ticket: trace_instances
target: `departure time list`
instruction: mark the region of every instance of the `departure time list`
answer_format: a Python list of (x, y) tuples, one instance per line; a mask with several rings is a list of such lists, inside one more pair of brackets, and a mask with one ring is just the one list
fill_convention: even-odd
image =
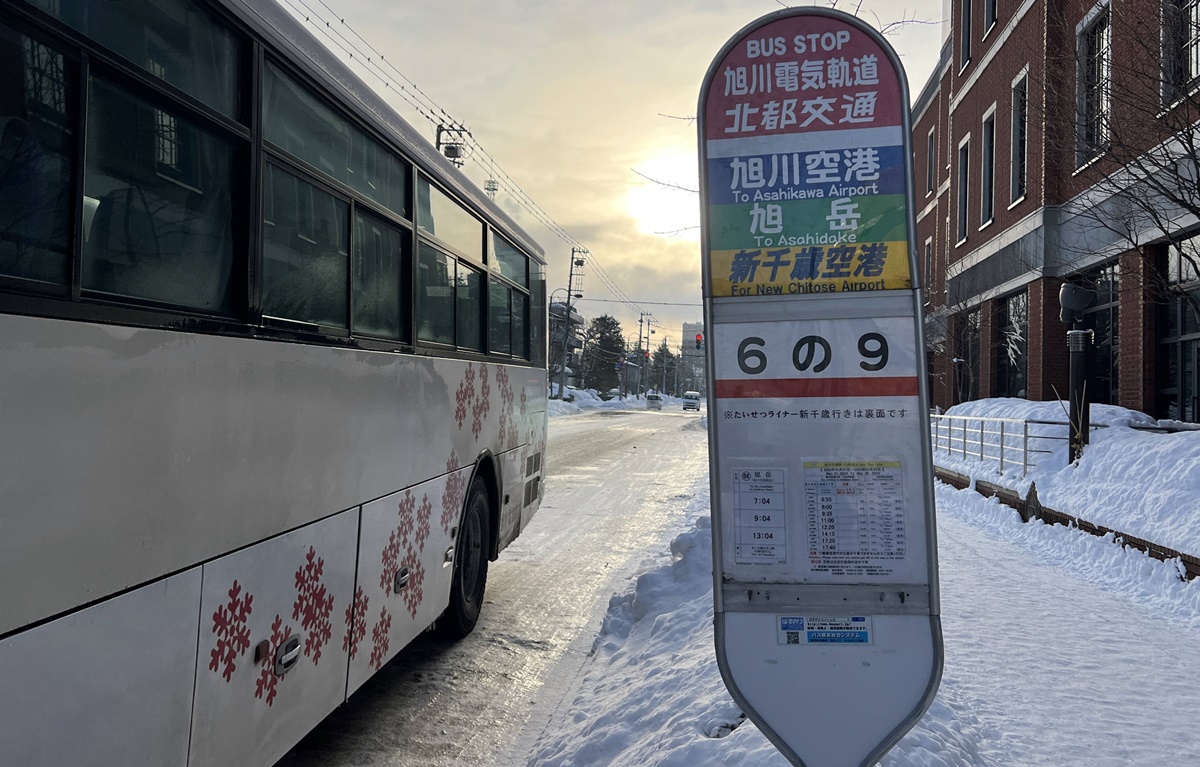
[(804, 478), (810, 572), (841, 575), (883, 576), (893, 573), (891, 562), (903, 561), (906, 552), (904, 506), (901, 466), (900, 461), (858, 462), (828, 462), (813, 461), (804, 463)]

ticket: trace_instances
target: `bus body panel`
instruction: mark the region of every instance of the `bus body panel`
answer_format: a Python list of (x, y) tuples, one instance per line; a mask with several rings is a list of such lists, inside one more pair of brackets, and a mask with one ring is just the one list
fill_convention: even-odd
[[(201, 585), (201, 568), (187, 571), (0, 641), (0, 763), (30, 767), (103, 767), (139, 764), (183, 767), (186, 762), (194, 677)], [(36, 588), (36, 582), (4, 581), (16, 588)]]
[[(440, 615), (449, 602), (453, 561), (454, 537), (460, 521), (466, 485), (470, 480), (473, 467), (468, 467), (363, 506), (360, 534), (354, 624), (346, 627), (350, 663), (347, 694), (351, 694)], [(396, 591), (397, 576), (406, 577), (405, 585)]]
[[(544, 435), (545, 370), (518, 366), (18, 316), (0, 314), (0, 400), (8, 404), (0, 448), (8, 463), (0, 481), (0, 508), (11, 509), (0, 544), (0, 583), (38, 583), (38, 588), (0, 590), (0, 634), (221, 555), (470, 464), (485, 450), (514, 449), (528, 457), (528, 435)], [(511, 503), (523, 498), (510, 490)]]
[[(355, 554), (359, 512), (356, 508), (205, 564), (198, 652), (194, 653), (196, 689), (192, 720), (190, 767), (270, 766), (344, 699), (348, 652), (344, 645), (347, 608), (353, 606)], [(279, 675), (275, 662), (290, 649), (289, 642), (296, 644), (294, 666)]]
[[(485, 460), (493, 472), (495, 555), (520, 533), (540, 505), (547, 422), (545, 253), (515, 221), (317, 41), (286, 7), (266, 0), (182, 0), (180, 14), (140, 14), (110, 2), (68, 3), (0, 2), (0, 32), (8, 33), (3, 103), (11, 125), (30, 127), (40, 151), (0, 157), (1, 192), (28, 196), (20, 170), (52, 169), (54, 237), (29, 244), (26, 228), (0, 229), (0, 251), (23, 254), (0, 274), (0, 458), (0, 593), (0, 763), (28, 765), (269, 765), (443, 611), (451, 591), (453, 539), (466, 491)], [(321, 237), (339, 235), (348, 307), (343, 320), (304, 309), (334, 286), (326, 279), (296, 286), (298, 302), (273, 311), (268, 268), (287, 260), (269, 252), (270, 231), (297, 247), (289, 264), (315, 255), (316, 205), (308, 228), (268, 213), (289, 183), (335, 202)], [(275, 105), (264, 95), (274, 69), (308, 95), (307, 113), (269, 123), (302, 125), (332, 114), (364, 152), (361, 179), (386, 178), (407, 188), (389, 201), (340, 175), (325, 159), (273, 141), (259, 127)], [(447, 263), (476, 275), (483, 292), (462, 292), (492, 327), (435, 344), (418, 339), (423, 320), (447, 311), (441, 282), (423, 283), (416, 258), (428, 245)], [(356, 296), (397, 290), (403, 291), (394, 343), (364, 334)], [(479, 245), (439, 239), (432, 189), (479, 223)], [(216, 62), (236, 94), (225, 106), (173, 76)], [(415, 580), (388, 598), (384, 569), (389, 548), (424, 568), (414, 608)], [(419, 517), (403, 539), (392, 539), (406, 492), (429, 505), (427, 534)], [(190, 43), (132, 59), (120, 46), (142, 37)], [(300, 636), (298, 665), (275, 673), (272, 656)], [(399, 236), (370, 257), (371, 225)], [(64, 275), (41, 269), (66, 257)]]

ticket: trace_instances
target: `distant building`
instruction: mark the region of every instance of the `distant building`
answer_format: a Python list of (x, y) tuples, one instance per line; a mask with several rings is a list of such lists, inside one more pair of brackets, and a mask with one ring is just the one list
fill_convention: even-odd
[(550, 304), (548, 328), (549, 340), (549, 352), (548, 365), (551, 383), (558, 384), (563, 358), (563, 344), (567, 344), (566, 357), (566, 385), (573, 386), (578, 385), (578, 372), (581, 368), (581, 353), (586, 325), (584, 317), (579, 313), (573, 304), (570, 308), (569, 322), (567, 319), (567, 307), (565, 302), (555, 301)]
[(1087, 389), (1092, 402), (1118, 404), (1164, 418), (1200, 421), (1200, 247), (1200, 173), (1197, 169), (1196, 120), (1200, 79), (1200, 4), (1193, 0), (954, 0), (939, 63), (914, 103), (912, 123), (919, 260), (927, 304), (926, 333), (932, 405), (944, 407), (973, 398), (1005, 396), (1044, 400), (1067, 396), (1067, 326), (1060, 320), (1059, 291), (1065, 281), (1096, 291), (1078, 326), (1095, 332)]

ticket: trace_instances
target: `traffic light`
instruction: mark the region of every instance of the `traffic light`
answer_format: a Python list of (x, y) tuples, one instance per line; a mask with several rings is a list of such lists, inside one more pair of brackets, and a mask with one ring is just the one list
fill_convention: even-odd
[(644, 352), (644, 356), (647, 361), (648, 360), (650, 356), (650, 354), (648, 350)]
[(695, 338), (695, 349), (699, 350), (702, 349), (703, 339), (703, 334), (697, 334)]

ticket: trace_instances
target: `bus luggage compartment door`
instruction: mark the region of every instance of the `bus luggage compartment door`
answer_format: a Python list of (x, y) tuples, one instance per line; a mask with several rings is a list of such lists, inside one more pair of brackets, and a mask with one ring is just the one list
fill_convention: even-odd
[(234, 766), (255, 767), (271, 765), (344, 699), (348, 658), (344, 645), (353, 601), (355, 556), (359, 511), (355, 508), (203, 565), (204, 577), (190, 766)]
[(139, 588), (0, 641), (0, 764), (28, 767), (80, 767), (139, 764), (181, 767), (186, 764), (190, 706), (201, 581), (198, 567)]

